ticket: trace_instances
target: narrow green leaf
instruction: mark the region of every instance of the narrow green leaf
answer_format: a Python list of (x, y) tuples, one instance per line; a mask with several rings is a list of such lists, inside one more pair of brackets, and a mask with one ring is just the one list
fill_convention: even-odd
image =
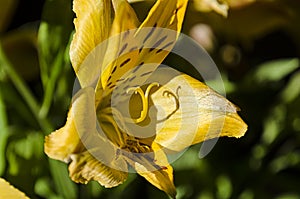
[(1, 67), (3, 67), (6, 73), (11, 80), (14, 85), (27, 104), (33, 114), (38, 122), (41, 128), (45, 133), (45, 134), (51, 131), (53, 129), (52, 128), (48, 121), (44, 118), (40, 118), (38, 114), (39, 110), (39, 104), (35, 97), (25, 82), (15, 70), (8, 59), (7, 58), (4, 51), (3, 52), (2, 44), (0, 41), (0, 61)]
[(51, 187), (51, 183), (49, 179), (47, 178), (39, 178), (36, 182), (34, 188), (36, 194), (45, 198), (54, 199), (62, 199), (62, 197), (57, 196), (50, 187)]
[[(65, 59), (64, 57), (68, 48), (69, 38), (71, 34), (72, 28), (72, 17), (71, 2), (68, 0), (47, 0), (44, 6), (42, 18), (42, 22), (40, 26), (38, 36), (39, 56), (40, 64), (41, 78), (44, 88), (44, 97), (41, 109), (39, 113), (39, 117), (45, 118), (49, 111), (52, 104), (52, 100), (57, 86), (59, 77), (64, 77), (62, 74), (66, 65)], [(55, 9), (55, 14), (52, 13)]]
[(28, 160), (34, 157), (38, 158), (36, 159), (41, 159), (42, 155), (44, 154), (43, 151), (43, 141), (44, 139), (42, 134), (41, 133), (33, 132), (35, 133), (30, 133), (23, 139), (16, 141), (14, 146), (15, 150), (15, 153), (19, 155), (21, 157)]
[[(39, 54), (41, 77), (44, 89), (44, 95), (43, 102), (38, 114), (40, 118), (46, 118), (51, 107), (58, 83), (58, 78), (66, 78), (66, 76), (63, 72), (67, 65), (64, 57), (68, 48), (67, 46), (72, 29), (72, 19), (73, 15), (71, 7), (71, 0), (46, 0), (43, 10), (42, 19), (38, 35)], [(54, 160), (49, 159), (49, 163), (50, 169), (58, 195), (68, 199), (77, 198), (77, 190), (75, 185), (69, 177), (67, 169), (65, 164)]]
[(263, 139), (264, 143), (269, 144), (273, 142), (277, 137), (279, 133), (283, 130), (284, 122), (286, 117), (287, 111), (285, 106), (281, 104), (279, 104), (272, 109), (271, 112), (264, 122), (264, 129), (262, 137), (262, 141)]
[(65, 199), (73, 199), (77, 198), (77, 191), (75, 183), (71, 181), (71, 180), (69, 177), (66, 164), (55, 160), (49, 159), (49, 162), (52, 176), (54, 180), (55, 186), (59, 194)]
[(277, 81), (283, 78), (290, 73), (295, 70), (299, 67), (299, 59), (295, 58), (293, 59), (289, 59), (273, 60), (265, 63), (259, 66), (257, 71), (255, 72), (254, 76), (259, 82), (270, 81)]
[(293, 75), (281, 94), (281, 96), (284, 102), (289, 103), (296, 99), (296, 98), (300, 96), (300, 72), (297, 73)]
[(2, 91), (0, 88), (0, 130), (1, 128), (0, 135), (0, 176), (2, 176), (5, 170), (6, 164), (6, 163), (5, 156), (6, 158), (5, 150), (7, 142), (8, 134), (9, 134), (7, 124), (7, 118), (5, 106), (2, 95)]

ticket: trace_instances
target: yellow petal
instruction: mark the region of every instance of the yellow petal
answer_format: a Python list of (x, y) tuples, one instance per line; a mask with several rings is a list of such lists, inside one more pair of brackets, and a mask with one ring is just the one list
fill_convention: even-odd
[(44, 149), (46, 154), (50, 157), (54, 159), (60, 160), (65, 162), (69, 162), (70, 158), (70, 154), (79, 152), (83, 150), (83, 146), (80, 140), (78, 133), (77, 133), (75, 124), (72, 118), (72, 107), (69, 112), (67, 121), (64, 127), (63, 127), (47, 136), (46, 135)]
[(112, 26), (112, 30), (110, 35), (113, 35), (118, 34), (124, 31), (137, 28), (140, 22), (139, 21), (134, 10), (133, 9), (127, 1), (128, 0), (112, 0), (114, 6), (115, 12), (115, 16), (114, 21)]
[(69, 167), (70, 175), (75, 182), (86, 183), (91, 180), (97, 180), (102, 185), (106, 187), (113, 187), (118, 185), (127, 179), (127, 166), (124, 160), (116, 157), (117, 155), (117, 151), (116, 146), (113, 145), (105, 135), (104, 132), (98, 131), (97, 126), (97, 122), (95, 106), (94, 89), (89, 87), (77, 91), (79, 92), (73, 97), (72, 107), (69, 112), (68, 120), (65, 126), (52, 134), (46, 138), (45, 149), (46, 154), (52, 158), (71, 163)]
[(151, 147), (154, 151), (154, 158), (153, 162), (149, 157), (147, 158), (147, 154), (141, 155), (138, 157), (142, 160), (141, 161), (137, 161), (134, 163), (134, 167), (138, 174), (142, 176), (149, 182), (159, 189), (163, 191), (169, 195), (173, 198), (175, 198), (176, 194), (176, 189), (173, 182), (173, 168), (169, 164), (163, 150), (155, 143), (153, 143)]
[[(243, 121), (238, 115), (236, 106), (201, 82), (185, 74), (178, 75), (178, 71), (174, 77), (170, 79), (167, 83), (151, 95), (156, 111), (156, 118), (153, 119), (157, 121), (155, 142), (169, 149), (176, 151), (180, 151), (189, 146), (210, 139), (223, 136), (236, 137), (238, 138), (244, 135), (247, 129), (247, 125)], [(162, 78), (166, 79), (166, 75), (172, 75), (169, 68), (167, 71), (157, 71), (161, 74)], [(152, 78), (159, 80), (160, 76), (155, 74)]]
[[(161, 63), (165, 58), (173, 47), (180, 33), (182, 26), (188, 1), (189, 0), (175, 0), (171, 1), (167, 0), (158, 0), (152, 8), (144, 21), (139, 28), (136, 34), (136, 38), (143, 43), (141, 46), (146, 47), (140, 53), (139, 63), (143, 62), (146, 63)], [(166, 39), (161, 44), (157, 46), (157, 42), (166, 37)], [(157, 49), (150, 52), (148, 48), (152, 48), (154, 45)], [(152, 27), (153, 29), (148, 31), (144, 31), (146, 27)], [(162, 31), (161, 27), (166, 29)], [(161, 49), (163, 51), (157, 51)], [(157, 26), (159, 29), (156, 29)]]
[[(123, 84), (119, 80), (131, 79), (134, 76), (140, 76), (140, 75), (150, 71), (154, 71), (167, 55), (174, 45), (181, 29), (185, 11), (187, 4), (187, 0), (175, 0), (177, 1), (161, 0), (157, 1), (142, 24), (135, 34), (135, 30), (128, 32), (124, 32), (137, 26), (137, 20), (134, 11), (127, 2), (123, 0), (119, 1), (114, 1), (116, 11), (116, 15), (112, 29), (112, 34), (123, 32), (120, 37), (114, 38), (110, 38), (108, 50), (105, 57), (103, 67), (109, 65), (107, 70), (104, 69), (101, 77), (102, 87), (110, 94), (117, 84), (121, 86), (119, 89), (120, 91), (124, 90), (122, 85), (129, 86), (128, 84)], [(135, 67), (139, 66), (142, 62), (143, 64), (152, 63), (156, 63), (145, 67), (147, 71), (143, 70), (132, 76), (123, 76), (128, 72)], [(128, 53), (119, 57), (119, 52), (124, 50), (125, 48)], [(131, 85), (136, 85), (136, 82), (142, 82), (141, 77), (135, 81), (131, 81)], [(159, 29), (156, 27), (165, 28), (165, 30)], [(148, 76), (143, 76), (145, 80)], [(152, 48), (157, 48), (156, 50), (150, 49)], [(112, 60), (116, 60), (112, 64)], [(110, 85), (107, 89), (106, 85)]]
[[(95, 129), (96, 121), (95, 111), (94, 104), (95, 102), (93, 96), (95, 91), (91, 88), (86, 88), (80, 90), (73, 98), (72, 106), (69, 111), (67, 121), (64, 127), (63, 127), (47, 136), (45, 140), (45, 151), (48, 156), (54, 159), (69, 162), (71, 154), (81, 152), (85, 150), (80, 138), (79, 134), (86, 129)], [(80, 128), (80, 132), (78, 132), (78, 128)]]
[[(128, 173), (126, 172), (114, 169), (102, 163), (98, 160), (93, 157), (90, 153), (86, 151), (86, 152), (78, 154), (75, 154), (71, 156), (72, 161), (69, 167), (70, 176), (73, 181), (86, 184), (87, 183), (92, 180), (96, 180), (97, 181), (103, 186), (107, 188), (109, 188), (117, 186), (121, 184), (127, 179)], [(123, 164), (122, 167), (127, 167), (126, 163), (123, 161), (119, 161), (118, 164)]]
[(162, 169), (149, 172), (144, 165), (143, 165), (136, 163), (136, 164), (135, 168), (139, 175), (143, 176), (146, 180), (159, 189), (163, 191), (169, 195), (173, 198), (177, 197), (176, 196), (176, 189), (173, 183), (173, 179), (171, 178), (173, 175), (173, 170), (171, 166), (169, 165), (165, 167)]
[[(130, 57), (132, 63), (135, 63), (138, 55), (138, 51), (136, 50), (126, 54), (132, 48), (136, 47), (136, 42), (133, 37), (133, 32), (130, 33), (129, 30), (136, 29), (139, 24), (137, 17), (133, 9), (126, 0), (113, 0), (115, 11), (115, 16), (112, 27), (109, 40), (107, 50), (103, 62), (103, 66), (102, 70), (101, 79), (102, 88), (109, 90), (113, 90), (105, 87), (105, 86), (111, 82), (115, 82), (122, 77), (122, 75), (128, 71), (129, 69), (125, 67), (120, 67), (116, 73), (112, 77), (110, 82), (107, 82), (115, 66), (120, 64)], [(124, 53), (127, 56), (119, 56)]]
[[(122, 102), (121, 96), (124, 96), (127, 89), (134, 86), (143, 84), (143, 83), (160, 64), (164, 60), (175, 44), (181, 29), (187, 4), (187, 0), (178, 0), (174, 1), (164, 0), (159, 0), (152, 8), (144, 21), (137, 31), (131, 31), (123, 34), (126, 38), (125, 42), (122, 40), (120, 45), (115, 45), (108, 49), (118, 48), (118, 50), (125, 48), (128, 53), (121, 56), (113, 63), (109, 66), (111, 73), (103, 73), (102, 85), (106, 84), (105, 80), (108, 79), (107, 84), (109, 88), (105, 87), (106, 92), (109, 93), (113, 91), (119, 95), (117, 99)], [(108, 53), (112, 55), (116, 53)]]
[[(81, 64), (88, 54), (100, 43), (109, 37), (112, 22), (111, 21), (112, 12), (110, 0), (74, 0), (74, 4), (73, 8), (75, 13), (77, 17), (74, 21), (76, 33), (74, 34), (72, 42), (70, 48), (70, 58), (74, 69), (76, 73), (77, 73), (81, 66)], [(79, 77), (79, 79), (83, 78), (88, 78), (87, 76), (85, 77)]]
[(6, 181), (4, 179), (0, 178), (0, 198), (3, 199), (28, 199), (28, 197), (22, 192), (12, 186)]
[(186, 8), (187, 6), (188, 0), (175, 0), (171, 1), (167, 0), (158, 0), (155, 4), (151, 9), (148, 15), (142, 24), (139, 28), (140, 29), (144, 28), (145, 27), (155, 27), (153, 26), (176, 30), (176, 31), (180, 32), (185, 13)]
[(136, 65), (137, 66), (143, 63), (143, 66), (132, 75), (139, 77), (131, 81), (131, 85), (141, 85), (162, 62), (173, 48), (181, 31), (182, 25), (184, 18), (188, 0), (158, 0), (151, 9), (148, 15), (144, 21), (139, 28), (135, 36), (140, 43), (140, 51), (138, 61)]

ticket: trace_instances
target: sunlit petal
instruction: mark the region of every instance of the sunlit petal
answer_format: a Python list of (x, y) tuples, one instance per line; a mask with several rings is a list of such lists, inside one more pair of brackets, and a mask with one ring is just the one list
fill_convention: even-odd
[[(76, 73), (80, 68), (81, 64), (88, 54), (100, 43), (109, 37), (110, 29), (112, 23), (111, 20), (112, 15), (111, 2), (110, 0), (74, 0), (73, 8), (75, 13), (77, 17), (74, 21), (76, 32), (73, 37), (73, 39), (70, 48), (70, 57), (73, 67)], [(77, 77), (80, 79), (82, 77)]]
[(9, 198), (16, 199), (29, 199), (26, 195), (17, 189), (12, 186), (6, 181), (4, 179), (0, 178), (0, 198), (7, 199), (11, 199)]
[[(129, 30), (136, 29), (140, 23), (137, 18), (136, 14), (132, 8), (126, 0), (114, 0), (113, 3), (115, 11), (115, 17), (111, 29), (110, 36), (111, 36), (108, 42), (108, 46), (105, 55), (103, 59), (101, 78), (101, 85), (104, 90), (108, 82), (109, 77), (115, 65), (118, 65), (124, 61), (121, 58), (122, 51), (128, 52), (128, 50), (136, 46), (136, 42), (133, 37), (129, 31)], [(128, 56), (132, 58), (133, 64), (137, 58), (138, 54), (138, 50), (136, 50), (127, 55), (125, 59), (127, 59)]]
[[(71, 155), (72, 162), (69, 167), (70, 176), (73, 181), (83, 183), (85, 184), (92, 180), (98, 181), (101, 185), (107, 188), (109, 188), (117, 186), (122, 183), (127, 179), (128, 173), (126, 172), (114, 169), (102, 163), (97, 159), (93, 157), (90, 153), (86, 151), (86, 152), (78, 154)], [(122, 163), (125, 168), (125, 166), (127, 167), (123, 161), (119, 161), (118, 163)], [(105, 151), (105, 148), (103, 148), (103, 151)]]
[(235, 137), (239, 137), (243, 136), (247, 129), (247, 125), (243, 121), (238, 115), (236, 106), (201, 82), (185, 74), (181, 74), (174, 77), (158, 90), (151, 96), (155, 107), (157, 110), (156, 121), (157, 119), (157, 132), (155, 140), (156, 142), (169, 149), (176, 151), (180, 151), (189, 146), (210, 139), (223, 136)]
[(155, 143), (153, 143), (152, 148), (154, 151), (154, 162), (150, 162), (149, 160), (145, 159), (143, 160), (143, 164), (138, 163), (140, 162), (135, 162), (134, 168), (135, 168), (139, 175), (143, 176), (145, 179), (155, 186), (161, 190), (165, 192), (173, 198), (175, 198), (176, 194), (176, 189), (173, 182), (173, 169), (169, 164), (167, 159), (162, 149)]
[(50, 157), (54, 159), (60, 160), (65, 162), (69, 162), (70, 158), (70, 154), (73, 153), (79, 152), (83, 150), (83, 146), (80, 140), (78, 133), (77, 133), (75, 124), (72, 118), (71, 111), (72, 113), (72, 107), (69, 112), (67, 121), (64, 127), (61, 128), (52, 133), (45, 138), (45, 153)]
[[(50, 157), (71, 163), (69, 167), (70, 175), (75, 182), (86, 183), (91, 180), (97, 180), (102, 185), (106, 187), (113, 187), (118, 185), (125, 181), (127, 177), (127, 166), (124, 160), (116, 158), (116, 147), (111, 143), (109, 141), (102, 132), (98, 132), (97, 127), (94, 92), (94, 88), (88, 87), (87, 88), (81, 89), (73, 98), (72, 108), (70, 110), (68, 120), (65, 126), (47, 137), (45, 145), (45, 151)], [(118, 168), (119, 170), (111, 169), (113, 168)]]
[[(65, 126), (47, 136), (45, 142), (45, 151), (48, 156), (52, 158), (67, 162), (71, 161), (70, 160), (70, 155), (73, 154), (79, 153), (85, 150), (85, 149), (81, 141), (80, 134), (84, 131), (92, 130), (96, 129), (96, 117), (94, 112), (91, 112), (96, 108), (92, 109), (87, 109), (87, 107), (93, 107), (94, 102), (92, 97), (94, 94), (93, 89), (87, 88), (85, 89), (81, 89), (79, 93), (75, 95), (73, 101), (72, 106), (69, 111), (67, 121)], [(89, 119), (81, 120), (79, 119), (85, 116)]]
[[(151, 74), (161, 63), (169, 53), (174, 46), (181, 30), (183, 20), (188, 0), (182, 0), (172, 1), (164, 0), (159, 0), (154, 5), (144, 21), (138, 29), (133, 31), (123, 33), (126, 38), (125, 43), (122, 39), (122, 43), (114, 46), (122, 50), (126, 45), (129, 53), (120, 56), (111, 66), (111, 73), (103, 73), (101, 76), (103, 85), (105, 85), (105, 79), (110, 79), (107, 81), (108, 89), (106, 86), (106, 93), (110, 93), (113, 91), (119, 95), (124, 95), (124, 92), (130, 87), (143, 84)], [(118, 97), (114, 102), (122, 101), (122, 97)], [(115, 53), (110, 53), (108, 54), (112, 55)], [(166, 11), (165, 8), (169, 8)]]

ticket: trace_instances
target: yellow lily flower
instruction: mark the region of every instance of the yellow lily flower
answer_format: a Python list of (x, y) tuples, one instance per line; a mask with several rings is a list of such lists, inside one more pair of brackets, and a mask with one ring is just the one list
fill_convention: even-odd
[(179, 152), (191, 145), (213, 138), (221, 136), (242, 137), (248, 127), (238, 115), (235, 106), (201, 82), (187, 75), (166, 68), (156, 69), (174, 46), (180, 32), (188, 0), (158, 0), (153, 6), (145, 20), (140, 24), (134, 11), (126, 0), (74, 0), (74, 10), (77, 16), (74, 22), (76, 30), (70, 49), (71, 62), (76, 73), (80, 87), (75, 93), (65, 126), (46, 137), (45, 144), (45, 152), (49, 157), (69, 163), (70, 176), (74, 182), (85, 183), (95, 179), (103, 186), (108, 188), (117, 186), (125, 181), (131, 168), (155, 186), (175, 198), (176, 190), (173, 181), (173, 171), (166, 154)]
[(22, 199), (29, 199), (25, 194), (12, 186), (5, 180), (1, 178), (0, 179), (0, 198), (7, 199), (5, 198)]

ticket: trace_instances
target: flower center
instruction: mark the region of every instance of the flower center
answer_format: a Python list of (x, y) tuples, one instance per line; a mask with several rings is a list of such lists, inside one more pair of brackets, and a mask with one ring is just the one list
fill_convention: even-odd
[(144, 144), (141, 144), (138, 139), (135, 138), (130, 136), (130, 137), (127, 138), (126, 141), (125, 145), (121, 147), (121, 148), (126, 150), (130, 152), (137, 153), (146, 153), (151, 151), (150, 147)]

